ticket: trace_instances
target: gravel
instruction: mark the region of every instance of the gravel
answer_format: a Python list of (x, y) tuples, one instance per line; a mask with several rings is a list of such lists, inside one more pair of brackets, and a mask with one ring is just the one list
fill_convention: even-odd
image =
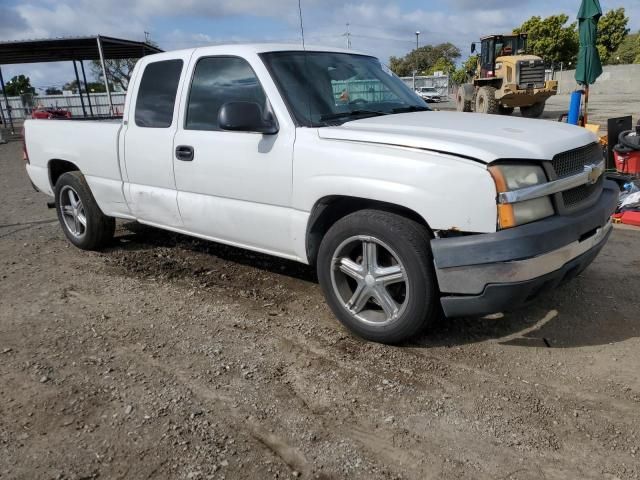
[(354, 479), (536, 479), (540, 478), (637, 479), (640, 474), (640, 326), (638, 312), (640, 293), (640, 236), (636, 230), (616, 228), (599, 258), (581, 276), (522, 310), (500, 316), (442, 321), (428, 334), (407, 345), (392, 347), (364, 342), (343, 329), (325, 305), (312, 269), (298, 264), (128, 223), (118, 223), (116, 242), (103, 252), (81, 252), (68, 244), (43, 196), (30, 189), (17, 142), (0, 147), (0, 226), (0, 342), (0, 479), (158, 478), (193, 479), (345, 478)]

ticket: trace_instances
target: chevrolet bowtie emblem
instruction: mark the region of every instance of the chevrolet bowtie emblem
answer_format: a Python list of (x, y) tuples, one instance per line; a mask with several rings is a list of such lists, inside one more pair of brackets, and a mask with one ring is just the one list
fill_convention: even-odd
[(588, 165), (584, 167), (585, 171), (588, 175), (587, 184), (595, 184), (604, 171), (604, 167), (603, 162), (597, 165)]

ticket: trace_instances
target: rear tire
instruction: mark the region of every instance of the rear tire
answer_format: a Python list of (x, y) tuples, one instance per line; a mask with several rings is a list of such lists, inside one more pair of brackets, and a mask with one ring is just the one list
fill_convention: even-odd
[(83, 175), (78, 170), (62, 174), (58, 179), (55, 186), (55, 204), (59, 221), (66, 236), (73, 245), (84, 250), (98, 250), (107, 245), (113, 239), (115, 228), (115, 218), (104, 215), (98, 206)]
[(439, 301), (430, 247), (429, 231), (421, 224), (396, 214), (377, 210), (362, 210), (346, 216), (335, 223), (324, 236), (320, 246), (317, 264), (318, 278), (328, 303), (336, 317), (349, 329), (367, 340), (392, 344), (404, 341), (415, 336), (438, 318)]
[(529, 106), (524, 106), (520, 107), (520, 111), (523, 117), (532, 118), (537, 118), (541, 116), (544, 111), (545, 107), (545, 102), (540, 102)]
[(456, 107), (457, 111), (462, 112), (471, 112), (472, 110), (472, 102), (470, 101), (465, 100), (464, 94), (461, 88), (459, 88), (456, 98)]
[(476, 106), (475, 111), (478, 113), (495, 114), (499, 113), (499, 104), (495, 97), (496, 89), (493, 87), (488, 86), (484, 86), (479, 88), (476, 98)]

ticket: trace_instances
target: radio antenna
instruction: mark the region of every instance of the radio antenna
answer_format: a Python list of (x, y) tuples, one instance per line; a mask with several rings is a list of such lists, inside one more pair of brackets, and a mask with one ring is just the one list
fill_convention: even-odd
[(302, 44), (304, 50), (305, 48), (304, 29), (303, 25), (303, 21), (301, 5), (301, 0), (298, 0), (299, 13), (300, 25), (301, 34), (302, 40)]

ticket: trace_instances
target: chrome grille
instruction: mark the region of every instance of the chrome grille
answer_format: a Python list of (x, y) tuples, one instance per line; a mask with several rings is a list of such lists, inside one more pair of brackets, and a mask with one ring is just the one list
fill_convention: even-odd
[(602, 148), (598, 143), (594, 143), (582, 147), (561, 153), (555, 156), (552, 161), (553, 167), (558, 178), (562, 178), (580, 173), (584, 170), (584, 165), (598, 164), (603, 158)]
[(594, 194), (602, 189), (602, 175), (599, 180), (594, 184), (585, 184), (563, 192), (562, 193), (563, 200), (565, 207), (571, 208), (590, 198)]
[(518, 86), (523, 89), (528, 88), (543, 88), (545, 83), (545, 67), (543, 61), (540, 60), (536, 61), (519, 61), (519, 77)]
[[(568, 177), (583, 172), (586, 165), (590, 165), (599, 164), (603, 159), (603, 151), (601, 146), (597, 143), (593, 143), (585, 146), (558, 154), (552, 160), (552, 166), (558, 178)], [(596, 195), (599, 195), (603, 187), (603, 179), (604, 175), (602, 175), (595, 184), (585, 184), (565, 191), (561, 194), (564, 207), (572, 210), (580, 207), (581, 204), (586, 203)]]

